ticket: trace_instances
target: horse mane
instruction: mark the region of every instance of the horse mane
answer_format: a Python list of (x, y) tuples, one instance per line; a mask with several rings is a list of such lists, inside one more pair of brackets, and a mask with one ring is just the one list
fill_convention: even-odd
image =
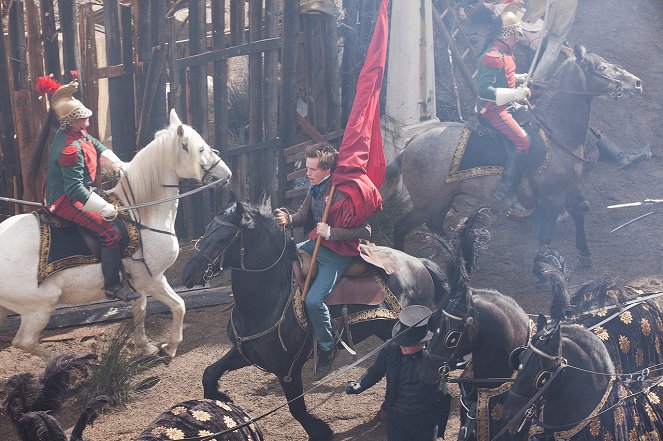
[(554, 102), (553, 97), (559, 94), (559, 90), (574, 90), (566, 85), (570, 78), (576, 78), (580, 80), (580, 84), (576, 86), (579, 92), (587, 89), (587, 80), (584, 72), (574, 57), (569, 57), (560, 65), (552, 76), (549, 86), (544, 88), (544, 92), (537, 101), (537, 109), (540, 114), (547, 114), (549, 108)]
[[(608, 351), (602, 341), (590, 331), (583, 327), (578, 325), (561, 324), (561, 332), (563, 337), (572, 341), (582, 349), (586, 353), (596, 360), (601, 365), (596, 369), (603, 369), (599, 371), (608, 374), (615, 374), (615, 367)], [(565, 356), (565, 354), (560, 355)]]
[[(178, 125), (172, 125), (156, 132), (155, 137), (148, 145), (136, 153), (129, 166), (126, 175), (122, 177), (118, 185), (127, 191), (127, 196), (133, 198), (129, 203), (134, 204), (154, 201), (164, 198), (167, 190), (163, 185), (163, 173), (167, 170), (174, 170), (186, 157), (190, 157), (193, 164), (198, 164), (200, 153), (197, 148), (190, 148), (188, 153), (182, 148), (178, 140)], [(192, 141), (192, 136), (201, 137), (188, 126), (182, 125), (185, 138), (189, 138), (187, 143), (191, 146), (195, 145)], [(196, 165), (192, 168), (199, 174), (198, 179), (202, 177), (200, 167)], [(131, 188), (128, 192), (123, 184), (123, 180), (128, 180)], [(145, 213), (153, 207), (144, 207)]]

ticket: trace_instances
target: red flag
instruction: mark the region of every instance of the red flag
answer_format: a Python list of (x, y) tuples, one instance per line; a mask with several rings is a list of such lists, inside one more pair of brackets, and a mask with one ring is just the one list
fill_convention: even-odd
[(388, 0), (382, 0), (373, 35), (367, 53), (365, 61), (357, 82), (357, 91), (345, 131), (343, 140), (339, 148), (339, 156), (332, 178), (332, 183), (351, 198), (355, 213), (354, 224), (360, 224), (376, 212), (382, 210), (382, 200), (379, 189), (385, 177), (386, 165), (380, 128), (380, 112), (379, 99), (384, 73), (388, 42)]

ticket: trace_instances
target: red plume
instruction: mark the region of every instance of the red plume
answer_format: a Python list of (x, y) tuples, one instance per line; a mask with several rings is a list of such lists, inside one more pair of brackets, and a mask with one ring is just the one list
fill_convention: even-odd
[(37, 78), (36, 85), (36, 89), (37, 93), (41, 94), (45, 94), (52, 95), (61, 85), (54, 78), (52, 74), (48, 76), (44, 76)]
[(77, 70), (70, 70), (70, 74), (72, 75), (72, 79), (77, 80), (79, 76), (79, 71)]

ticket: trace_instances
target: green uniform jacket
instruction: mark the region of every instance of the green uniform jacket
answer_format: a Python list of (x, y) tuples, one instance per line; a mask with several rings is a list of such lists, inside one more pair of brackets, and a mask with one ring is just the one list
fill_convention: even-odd
[(495, 101), (495, 88), (516, 88), (516, 82), (515, 75), (516, 67), (515, 60), (513, 56), (511, 48), (499, 39), (494, 41), (480, 57), (476, 81), (478, 90), (479, 101), (477, 106), (482, 107), (488, 101)]
[(107, 149), (103, 144), (84, 130), (79, 132), (58, 129), (51, 146), (47, 169), (45, 196), (45, 202), (52, 212), (61, 199), (66, 197), (85, 204), (90, 196), (89, 187), (96, 177), (97, 167), (97, 155)]

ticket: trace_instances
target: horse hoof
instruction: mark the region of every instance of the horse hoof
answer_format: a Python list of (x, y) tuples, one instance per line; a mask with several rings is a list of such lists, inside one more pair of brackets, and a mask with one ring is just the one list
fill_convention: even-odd
[(144, 356), (151, 357), (159, 356), (160, 348), (150, 342), (143, 347), (141, 351)]
[(164, 343), (159, 346), (158, 355), (163, 358), (166, 363), (169, 363), (175, 355), (175, 351), (171, 352), (168, 348), (168, 344)]
[(588, 256), (578, 255), (578, 268), (583, 269), (588, 269), (592, 267), (591, 256)]

